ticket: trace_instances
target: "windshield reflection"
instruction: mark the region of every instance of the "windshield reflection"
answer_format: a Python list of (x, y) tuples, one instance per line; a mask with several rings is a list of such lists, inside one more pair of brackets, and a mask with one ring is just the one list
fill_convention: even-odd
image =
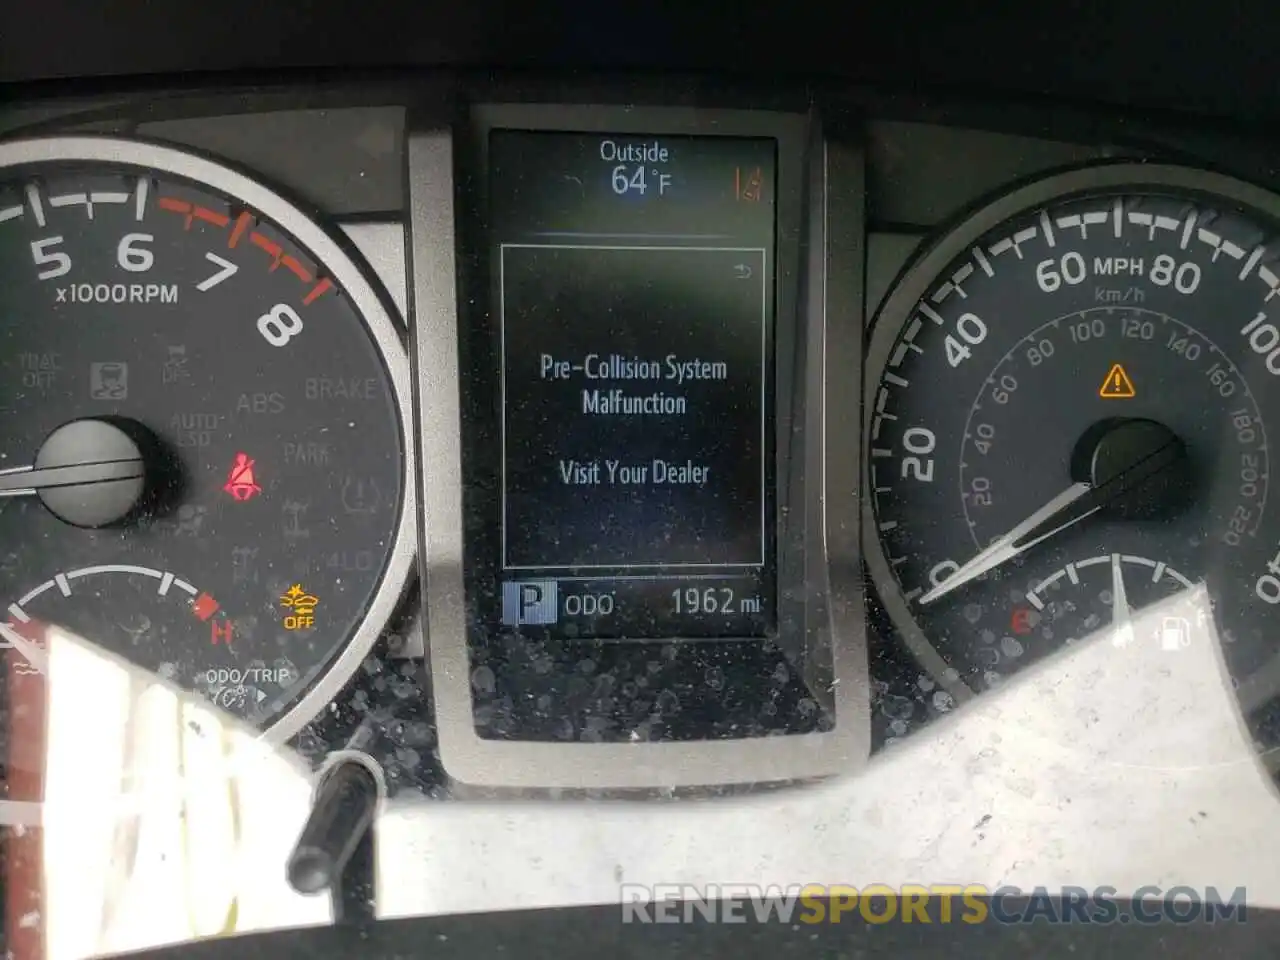
[(10, 743), (6, 801), (0, 807), (7, 828), (5, 842), (8, 948), (14, 960), (71, 960), (224, 934), (328, 922), (330, 913), (327, 899), (300, 897), (287, 886), (283, 865), (310, 803), (311, 772), (296, 758), (266, 746), (253, 731), (206, 703), (104, 651), (93, 643), (57, 627), (29, 625), (20, 639), (36, 646), (7, 649)]
[[(1020, 886), (1110, 883), (1122, 896), (1152, 881), (1249, 886), (1250, 904), (1280, 905), (1280, 882), (1255, 854), (1246, 823), (1273, 818), (1275, 794), (1241, 714), (1203, 586), (1136, 612), (1126, 630), (1103, 629), (1036, 662), (984, 693), (882, 751), (857, 777), (733, 798), (664, 801), (559, 799), (442, 803), (404, 794), (387, 805), (378, 826), (378, 915), (396, 917), (617, 902), (621, 885), (974, 882)], [(329, 900), (299, 896), (287, 885), (284, 866), (307, 813), (314, 779), (307, 765), (211, 707), (65, 631), (47, 627), (25, 637), (45, 654), (47, 679), (18, 648), (7, 649), (11, 745), (4, 818), (9, 949), (16, 960), (68, 960), (228, 934), (331, 923)], [(1264, 679), (1240, 687), (1264, 701)]]
[(1280, 904), (1280, 879), (1256, 854), (1257, 833), (1245, 825), (1273, 820), (1276, 796), (1239, 713), (1203, 585), (1134, 613), (1128, 635), (1118, 638), (1106, 627), (1006, 678), (1001, 685), (956, 707), (957, 697), (944, 697), (945, 713), (876, 755), (857, 776), (733, 799), (668, 797), (666, 802), (574, 800), (433, 804), (402, 798), (389, 807), (379, 825), (379, 912), (391, 917), (618, 902), (623, 884), (836, 884), (981, 883), (1022, 887), (1113, 884), (1121, 897), (1151, 883), (1248, 884), (1251, 905)]

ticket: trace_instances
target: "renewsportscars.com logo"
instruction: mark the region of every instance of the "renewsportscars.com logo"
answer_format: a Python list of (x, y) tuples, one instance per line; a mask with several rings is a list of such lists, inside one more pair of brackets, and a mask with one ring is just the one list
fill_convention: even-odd
[(623, 884), (620, 891), (623, 923), (736, 923), (835, 924), (840, 922), (950, 924), (1025, 924), (1032, 923), (1075, 924), (1242, 923), (1247, 918), (1246, 889), (1238, 886), (1225, 897), (1215, 888), (1143, 886), (1124, 897), (1113, 886), (1022, 889), (1010, 886), (993, 888), (977, 884), (906, 884), (896, 888), (877, 883), (862, 888), (846, 885), (773, 885), (731, 884), (709, 885), (667, 884), (653, 885)]

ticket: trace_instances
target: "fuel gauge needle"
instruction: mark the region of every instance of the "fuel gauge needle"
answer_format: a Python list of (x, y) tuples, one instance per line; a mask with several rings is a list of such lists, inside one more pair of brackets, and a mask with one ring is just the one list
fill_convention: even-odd
[(43, 676), (48, 676), (48, 658), (45, 650), (38, 645), (24, 637), (7, 624), (0, 623), (0, 637), (11, 645), (38, 672)]
[(1111, 553), (1112, 595), (1112, 642), (1115, 647), (1125, 647), (1132, 643), (1134, 636), (1131, 620), (1131, 610), (1128, 603), (1122, 568), (1121, 557), (1118, 553)]

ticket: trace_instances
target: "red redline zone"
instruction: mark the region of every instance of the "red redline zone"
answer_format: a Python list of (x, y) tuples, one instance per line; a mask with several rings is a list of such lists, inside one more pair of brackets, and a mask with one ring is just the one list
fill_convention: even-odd
[[(297, 258), (285, 253), (282, 247), (260, 232), (248, 231), (253, 217), (245, 210), (236, 219), (228, 240), (228, 248), (235, 248), (247, 231), (252, 245), (264, 251), (272, 259), (268, 271), (273, 273), (282, 265), (302, 283), (311, 283), (315, 278)], [(196, 220), (224, 229), (232, 225), (231, 218), (216, 211), (173, 197), (159, 197), (156, 202), (159, 209), (180, 215), (184, 218), (184, 230), (190, 230)], [(304, 306), (308, 306), (325, 293), (334, 288), (330, 278), (320, 278), (306, 294), (302, 302)]]

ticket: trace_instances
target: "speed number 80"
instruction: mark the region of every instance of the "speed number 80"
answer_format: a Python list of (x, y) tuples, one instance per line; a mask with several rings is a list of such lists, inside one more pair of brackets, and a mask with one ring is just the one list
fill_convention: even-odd
[[(1061, 258), (1051, 258), (1039, 262), (1036, 267), (1035, 274), (1038, 285), (1043, 292), (1050, 293), (1057, 291), (1064, 285), (1073, 286), (1083, 283), (1091, 273), (1083, 255), (1075, 251), (1064, 254)], [(1180, 264), (1169, 254), (1161, 254), (1155, 258), (1145, 279), (1156, 286), (1167, 287), (1171, 285), (1178, 293), (1186, 295), (1194, 293), (1199, 286), (1201, 278), (1201, 269), (1196, 263), (1188, 261)], [(1112, 278), (1117, 272), (1110, 268), (1113, 261), (1109, 258), (1094, 258), (1094, 274)]]

